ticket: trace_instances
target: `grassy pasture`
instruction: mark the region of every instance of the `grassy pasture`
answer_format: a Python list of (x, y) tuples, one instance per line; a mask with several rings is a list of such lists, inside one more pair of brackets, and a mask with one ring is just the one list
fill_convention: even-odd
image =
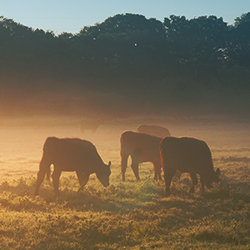
[[(56, 126), (44, 127), (29, 124), (23, 127), (11, 126), (7, 123), (1, 127), (0, 178), (0, 249), (187, 249), (250, 249), (250, 145), (248, 137), (250, 130), (248, 123), (231, 123), (219, 121), (176, 119), (158, 120), (161, 125), (166, 125), (174, 136), (192, 136), (206, 140), (211, 149), (214, 161), (215, 168), (220, 167), (222, 174), (222, 182), (211, 189), (202, 194), (197, 186), (195, 194), (188, 194), (190, 180), (188, 174), (183, 174), (180, 179), (175, 178), (171, 186), (172, 196), (164, 198), (164, 183), (153, 181), (153, 166), (148, 163), (140, 165), (140, 172), (141, 182), (137, 183), (129, 167), (126, 173), (126, 182), (121, 182), (119, 147), (119, 134), (126, 129), (135, 130), (137, 123), (133, 121), (124, 125), (113, 125), (100, 127), (96, 134), (89, 132), (81, 134), (75, 123), (60, 127)], [(81, 192), (77, 192), (78, 184), (75, 173), (64, 173), (60, 179), (60, 198), (55, 201), (52, 183), (44, 182), (40, 191), (40, 196), (33, 196), (39, 162), (41, 157), (42, 147), (45, 138), (51, 135), (62, 137), (79, 137), (89, 139), (96, 145), (99, 152), (105, 162), (112, 161), (110, 183), (109, 188), (104, 188), (98, 181), (95, 175), (92, 175), (85, 189)]]

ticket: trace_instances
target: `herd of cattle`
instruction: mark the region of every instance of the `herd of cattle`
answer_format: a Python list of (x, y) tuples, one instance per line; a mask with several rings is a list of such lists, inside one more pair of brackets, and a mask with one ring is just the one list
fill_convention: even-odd
[[(154, 180), (161, 180), (161, 169), (163, 170), (166, 196), (170, 195), (170, 187), (171, 181), (176, 172), (183, 173), (189, 173), (192, 183), (189, 193), (194, 192), (194, 185), (198, 184), (197, 173), (200, 177), (201, 188), (204, 192), (204, 186), (211, 188), (213, 182), (219, 182), (220, 169), (214, 170), (210, 149), (205, 142), (194, 138), (184, 137), (179, 138), (171, 136), (167, 129), (159, 126), (142, 125), (137, 128), (137, 132), (126, 131), (121, 134), (120, 142), (121, 166), (122, 180), (125, 181), (125, 174), (129, 155), (132, 160), (131, 167), (137, 180), (140, 180), (138, 168), (139, 164), (145, 162), (151, 162), (154, 167)], [(95, 146), (91, 142), (75, 138), (65, 138), (61, 139), (54, 137), (48, 137), (44, 143), (43, 154), (39, 167), (35, 192), (35, 196), (39, 194), (39, 189), (45, 177), (50, 178), (50, 166), (54, 164), (54, 170), (52, 175), (53, 183), (56, 196), (59, 196), (59, 179), (62, 171), (75, 171), (77, 175), (80, 186), (79, 190), (82, 190), (88, 181), (90, 174), (95, 173), (100, 182), (106, 187), (109, 185), (109, 177), (111, 173), (110, 169), (111, 163), (105, 164), (98, 153)]]

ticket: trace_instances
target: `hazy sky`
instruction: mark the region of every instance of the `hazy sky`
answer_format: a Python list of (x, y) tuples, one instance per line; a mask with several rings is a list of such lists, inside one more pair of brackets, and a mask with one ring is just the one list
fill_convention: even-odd
[(214, 15), (218, 17), (222, 17), (224, 21), (230, 24), (234, 24), (234, 19), (244, 13), (250, 12), (250, 0), (164, 0), (81, 0), (0, 0), (0, 15), (12, 19), (17, 22), (29, 27), (53, 31), (57, 34), (63, 32), (78, 33), (84, 26), (88, 26), (103, 22), (107, 18), (119, 14), (131, 13), (136, 14), (141, 14), (148, 18), (153, 17), (161, 21), (173, 14), (176, 15), (185, 16), (189, 19), (205, 15)]

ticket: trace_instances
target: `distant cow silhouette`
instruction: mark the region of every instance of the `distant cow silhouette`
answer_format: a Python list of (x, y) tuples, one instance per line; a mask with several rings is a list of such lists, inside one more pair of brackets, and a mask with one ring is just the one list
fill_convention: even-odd
[(171, 136), (170, 135), (170, 133), (168, 129), (164, 127), (153, 125), (140, 125), (139, 127), (138, 125), (137, 131), (140, 133), (144, 133), (159, 137), (163, 138)]
[(91, 130), (93, 134), (94, 133), (95, 133), (98, 128), (102, 123), (103, 125), (103, 121), (100, 119), (83, 119), (82, 121), (81, 119), (80, 125), (80, 129), (83, 134), (86, 130)]
[(162, 138), (157, 137), (146, 134), (138, 133), (130, 131), (126, 131), (122, 133), (120, 140), (121, 146), (120, 150), (121, 160), (121, 164), (122, 180), (125, 181), (125, 173), (127, 166), (128, 157), (131, 156), (132, 160), (131, 167), (138, 182), (140, 180), (139, 173), (138, 169), (139, 163), (148, 162), (153, 163), (154, 167), (154, 173), (155, 171), (154, 179), (156, 180), (161, 179), (161, 164), (159, 148), (159, 144)]
[(194, 138), (182, 137), (183, 138), (169, 137), (165, 137), (160, 143), (160, 150), (162, 166), (164, 174), (164, 178), (166, 187), (166, 196), (170, 195), (170, 186), (172, 178), (177, 170), (182, 173), (189, 173), (192, 181), (192, 185), (189, 191), (190, 193), (194, 192), (194, 185), (198, 184), (197, 174), (201, 175), (200, 176), (201, 188), (204, 192), (204, 188), (205, 184), (208, 188), (212, 187), (211, 182), (219, 182), (219, 177), (220, 171), (218, 168), (216, 172), (214, 170), (211, 153), (209, 148), (205, 142)]
[(88, 181), (90, 174), (95, 173), (100, 182), (106, 187), (109, 185), (109, 177), (111, 173), (110, 169), (111, 161), (108, 165), (104, 164), (95, 147), (92, 143), (88, 141), (75, 138), (65, 138), (61, 139), (54, 137), (48, 137), (44, 144), (43, 150), (43, 154), (42, 158), (40, 162), (39, 171), (37, 175), (37, 181), (36, 186), (35, 195), (39, 195), (39, 188), (44, 179), (45, 175), (46, 174), (50, 173), (50, 167), (53, 163), (54, 167), (54, 171), (52, 175), (53, 183), (56, 196), (60, 195), (59, 194), (58, 187), (59, 183), (59, 179), (62, 171), (75, 171), (77, 175), (79, 182), (80, 186), (79, 190), (82, 190)]

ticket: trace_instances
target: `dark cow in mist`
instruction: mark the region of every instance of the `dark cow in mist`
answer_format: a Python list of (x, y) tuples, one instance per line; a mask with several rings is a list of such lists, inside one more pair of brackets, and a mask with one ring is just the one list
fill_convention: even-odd
[(120, 140), (121, 146), (120, 150), (121, 160), (121, 164), (122, 180), (125, 181), (125, 174), (127, 166), (128, 157), (131, 156), (132, 160), (131, 167), (138, 182), (140, 180), (139, 173), (138, 169), (139, 163), (148, 162), (153, 163), (154, 167), (154, 173), (155, 171), (154, 179), (156, 180), (161, 179), (161, 164), (159, 148), (159, 144), (162, 138), (156, 137), (151, 135), (145, 134), (130, 131), (126, 131), (122, 133)]
[(79, 190), (82, 190), (88, 181), (90, 174), (95, 173), (100, 182), (106, 187), (109, 185), (109, 177), (111, 173), (110, 169), (111, 161), (108, 165), (104, 164), (94, 145), (90, 141), (83, 140), (76, 138), (65, 138), (61, 139), (54, 137), (48, 137), (44, 144), (43, 150), (43, 154), (42, 158), (40, 162), (39, 171), (37, 175), (37, 181), (36, 186), (35, 195), (39, 195), (39, 188), (44, 179), (45, 175), (50, 173), (50, 167), (53, 163), (54, 167), (54, 171), (52, 175), (53, 183), (56, 196), (60, 195), (58, 189), (59, 183), (59, 179), (62, 171), (75, 171), (77, 175), (80, 186)]
[(168, 129), (167, 128), (155, 125), (140, 125), (139, 127), (138, 125), (137, 131), (140, 133), (144, 133), (149, 134), (154, 136), (163, 138), (171, 136), (170, 135), (170, 133)]
[(207, 144), (203, 141), (194, 138), (184, 137), (180, 138), (172, 137), (165, 137), (160, 143), (160, 151), (162, 166), (164, 174), (164, 178), (166, 187), (166, 196), (170, 195), (170, 186), (172, 178), (177, 170), (182, 173), (189, 173), (192, 181), (192, 185), (189, 191), (190, 193), (194, 192), (194, 185), (198, 184), (197, 174), (201, 175), (200, 176), (201, 188), (203, 192), (205, 184), (208, 188), (212, 187), (211, 182), (219, 182), (220, 169), (215, 172), (212, 160), (211, 152)]

